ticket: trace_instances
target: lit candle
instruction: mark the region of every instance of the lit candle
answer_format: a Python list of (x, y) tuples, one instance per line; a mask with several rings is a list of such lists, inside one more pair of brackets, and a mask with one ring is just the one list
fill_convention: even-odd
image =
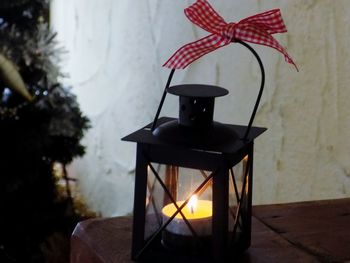
[[(212, 201), (206, 200), (198, 200), (197, 196), (195, 195), (190, 198), (190, 199), (186, 206), (181, 210), (183, 214), (192, 227), (194, 229), (198, 236), (207, 236), (211, 235), (212, 209)], [(167, 231), (173, 234), (187, 236), (193, 236), (191, 231), (185, 222), (181, 214), (179, 212), (168, 225), (166, 228)], [(174, 204), (172, 203), (165, 206), (162, 210), (163, 218), (163, 222), (166, 222), (177, 210)], [(179, 207), (185, 202), (183, 201), (179, 201), (175, 204)]]

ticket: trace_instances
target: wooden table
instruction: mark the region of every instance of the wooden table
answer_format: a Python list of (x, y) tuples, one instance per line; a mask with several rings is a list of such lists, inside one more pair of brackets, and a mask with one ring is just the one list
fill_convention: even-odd
[[(252, 231), (252, 245), (237, 262), (256, 262), (277, 263), (300, 262), (304, 263), (313, 262), (345, 262), (350, 263), (350, 198), (337, 200), (321, 201), (274, 205), (255, 206), (253, 210)], [(71, 239), (71, 263), (119, 263), (130, 262), (131, 226), (131, 217), (122, 217), (120, 218), (94, 219), (80, 222), (76, 227)], [(167, 263), (172, 262), (171, 258)]]

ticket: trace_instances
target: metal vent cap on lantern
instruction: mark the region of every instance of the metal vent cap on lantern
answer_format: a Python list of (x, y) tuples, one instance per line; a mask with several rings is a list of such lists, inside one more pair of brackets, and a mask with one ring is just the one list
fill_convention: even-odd
[(227, 95), (229, 92), (225, 89), (217, 86), (192, 84), (167, 87), (166, 91), (171, 94), (179, 96), (179, 118), (159, 125), (153, 132), (153, 135), (161, 140), (171, 143), (178, 143), (186, 145), (216, 145), (231, 142), (238, 139), (237, 133), (231, 128), (218, 122), (213, 121), (215, 98)]

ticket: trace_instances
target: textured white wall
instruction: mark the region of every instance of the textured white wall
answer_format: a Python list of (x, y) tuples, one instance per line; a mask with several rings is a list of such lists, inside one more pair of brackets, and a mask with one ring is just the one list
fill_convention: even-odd
[[(255, 155), (254, 204), (274, 203), (350, 196), (350, 142), (348, 138), (350, 127), (350, 73), (350, 30), (350, 6), (348, 0), (307, 0), (239, 1), (211, 0), (212, 4), (227, 21), (234, 21), (273, 8), (281, 8), (289, 33), (275, 36), (299, 65), (300, 73), (296, 72), (293, 67), (285, 63), (283, 56), (270, 48), (254, 46), (262, 58), (266, 71), (266, 89), (254, 125), (269, 127), (268, 131), (256, 141)], [(51, 20), (61, 42), (69, 51), (63, 68), (71, 77), (65, 81), (72, 85), (84, 112), (91, 118), (93, 127), (86, 135), (84, 142), (87, 147), (87, 154), (81, 159), (74, 162), (70, 170), (79, 177), (81, 190), (92, 209), (107, 215), (119, 215), (131, 212), (132, 207), (135, 158), (135, 144), (121, 142), (120, 138), (152, 121), (169, 71), (160, 66), (178, 47), (207, 34), (188, 22), (183, 13), (183, 9), (195, 1), (153, 0), (134, 1), (124, 0), (53, 0)], [(243, 124), (247, 123), (254, 102), (260, 79), (258, 66), (252, 55), (240, 45), (230, 45), (199, 60), (185, 70), (176, 72), (174, 83), (201, 83), (218, 85), (230, 89), (230, 95), (217, 100), (215, 119), (223, 122)], [(168, 97), (162, 115), (177, 116), (177, 98)]]

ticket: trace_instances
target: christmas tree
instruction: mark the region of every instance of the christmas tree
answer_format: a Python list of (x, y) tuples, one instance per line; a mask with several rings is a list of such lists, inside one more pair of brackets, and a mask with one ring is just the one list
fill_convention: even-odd
[(61, 262), (56, 260), (48, 260), (50, 241), (47, 237), (57, 235), (58, 231), (70, 231), (79, 216), (72, 210), (69, 196), (65, 199), (59, 198), (53, 169), (53, 165), (57, 162), (66, 165), (76, 157), (84, 154), (84, 147), (79, 143), (89, 124), (88, 119), (82, 115), (74, 95), (57, 80), (63, 76), (58, 66), (59, 59), (62, 49), (58, 48), (55, 39), (55, 34), (49, 29), (49, 0), (0, 0), (0, 212), (0, 262)]

